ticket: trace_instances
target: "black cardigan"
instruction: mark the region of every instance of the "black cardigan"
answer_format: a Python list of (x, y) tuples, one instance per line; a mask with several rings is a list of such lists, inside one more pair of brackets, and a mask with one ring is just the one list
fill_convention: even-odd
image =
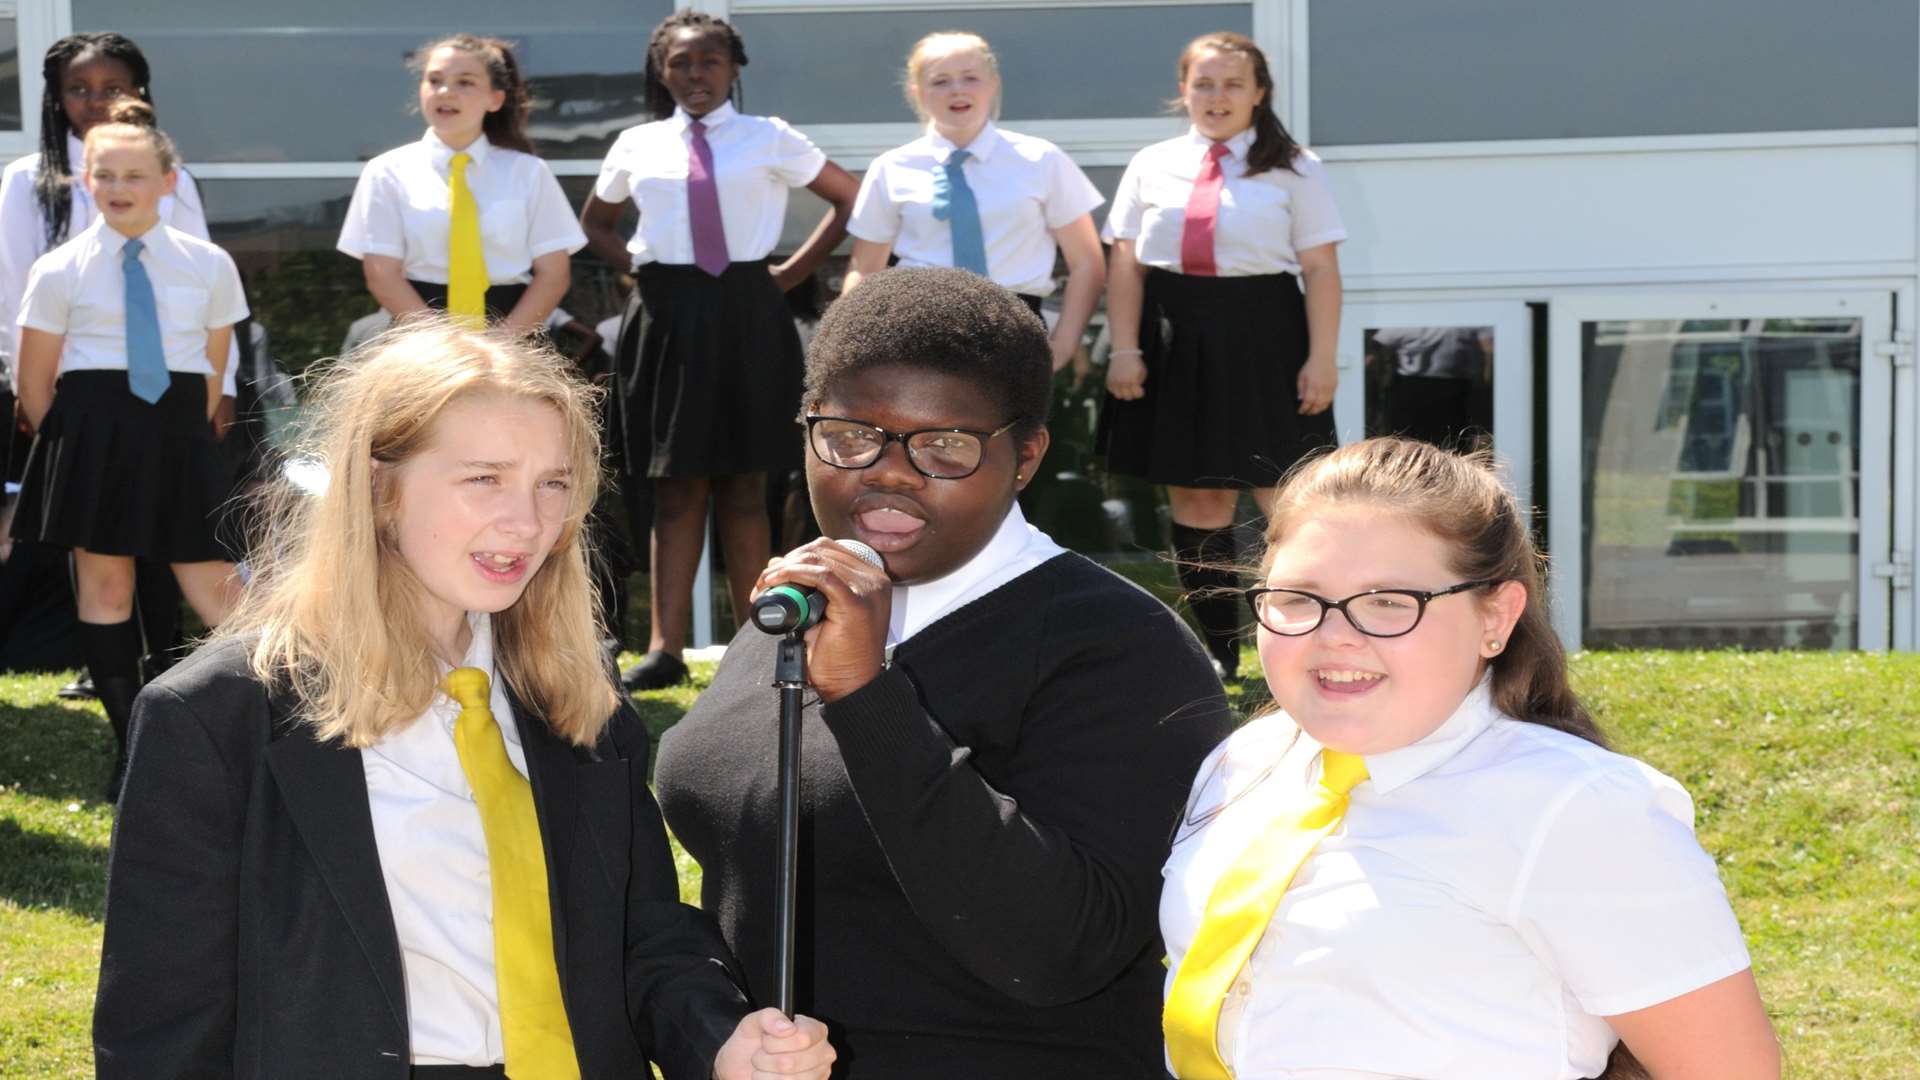
[[(1161, 866), (1196, 768), (1232, 725), (1221, 688), (1191, 631), (1158, 600), (1078, 555), (1068, 552), (950, 613), (898, 646), (891, 669), (829, 708), (810, 703), (805, 716), (797, 1005), (828, 1023), (841, 1056), (836, 1078), (1163, 1077), (1160, 1007), (1164, 972), (1157, 922)], [(776, 697), (770, 687), (774, 639), (749, 627), (732, 644), (711, 686), (663, 742), (656, 779), (669, 823), (704, 869), (704, 905), (718, 916), (757, 1000), (771, 1000), (775, 967)]]
[[(135, 708), (132, 759), (112, 840), (101, 974), (93, 1027), (99, 1077), (293, 1080), (405, 1080), (410, 1075), (403, 965), (381, 873), (360, 751), (314, 740), (286, 695), (272, 693), (246, 670), (244, 642), (227, 639), (204, 648), (143, 691)], [(647, 737), (632, 710), (621, 708), (590, 752), (562, 742), (535, 713), (513, 702), (547, 858), (556, 958), (582, 1079), (645, 1077), (650, 1058), (671, 1078), (706, 1080), (718, 1048), (748, 1010), (709, 918), (681, 903), (661, 818), (646, 786)]]

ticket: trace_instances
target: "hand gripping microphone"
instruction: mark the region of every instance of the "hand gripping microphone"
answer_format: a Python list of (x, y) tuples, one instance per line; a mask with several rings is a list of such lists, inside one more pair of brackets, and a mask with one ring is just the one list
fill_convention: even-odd
[[(768, 634), (786, 634), (807, 629), (817, 624), (824, 616), (828, 598), (818, 591), (783, 584), (769, 589), (752, 603), (751, 618), (754, 625)], [(856, 540), (836, 539), (835, 543), (876, 569), (885, 569), (880, 555), (870, 546)]]

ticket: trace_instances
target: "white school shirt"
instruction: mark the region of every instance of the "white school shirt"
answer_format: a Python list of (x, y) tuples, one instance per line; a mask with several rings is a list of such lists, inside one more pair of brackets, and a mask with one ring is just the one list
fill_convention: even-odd
[[(1229, 152), (1221, 161), (1223, 183), (1215, 231), (1215, 256), (1218, 276), (1228, 277), (1300, 272), (1297, 252), (1348, 238), (1326, 180), (1324, 166), (1312, 152), (1302, 148), (1290, 169), (1279, 166), (1248, 178), (1245, 158), (1256, 137), (1251, 128), (1226, 141)], [(1151, 145), (1134, 155), (1119, 184), (1104, 232), (1106, 240), (1133, 239), (1136, 259), (1145, 265), (1180, 272), (1185, 209), (1212, 141), (1191, 128), (1186, 134)]]
[[(48, 251), (44, 219), (33, 189), (42, 155), (34, 153), (12, 161), (0, 175), (0, 327), (0, 352), (7, 359), (17, 356), (18, 315), (33, 263)], [(181, 166), (174, 194), (161, 197), (157, 211), (161, 222), (210, 243), (210, 231), (196, 180)], [(99, 213), (87, 189), (77, 176), (84, 163), (84, 144), (70, 132), (67, 139), (68, 160), (77, 177), (73, 182), (68, 234), (69, 240), (93, 223)], [(238, 360), (237, 339), (230, 351), (224, 377), (224, 394), (236, 395)], [(17, 371), (12, 376), (17, 391)]]
[[(34, 263), (22, 303), (18, 325), (65, 337), (59, 371), (126, 369), (126, 287), (122, 253), (129, 239), (98, 218), (85, 230)], [(207, 331), (235, 324), (249, 314), (235, 265), (224, 249), (166, 225), (158, 223), (140, 237), (144, 246), (138, 257), (153, 288), (167, 368), (174, 372), (208, 375), (214, 370), (206, 355)]]
[[(358, 179), (336, 247), (359, 260), (370, 254), (401, 259), (407, 279), (445, 286), (449, 279), (450, 185), (452, 149), (430, 130), (418, 141), (388, 151), (369, 161)], [(553, 252), (578, 252), (587, 240), (561, 187), (545, 161), (530, 154), (492, 145), (484, 134), (465, 149), (471, 159), (464, 176), (477, 204), (483, 249), (490, 285), (510, 285), (531, 282), (533, 260)]]
[[(702, 118), (713, 159), (713, 170), (730, 261), (743, 262), (765, 259), (780, 239), (790, 188), (810, 185), (827, 163), (827, 156), (803, 134), (778, 118), (742, 114), (725, 102)], [(639, 210), (639, 225), (628, 245), (634, 268), (650, 262), (690, 266), (695, 261), (687, 204), (687, 179), (691, 144), (690, 117), (677, 107), (671, 117), (624, 130), (607, 154), (594, 187), (601, 201), (616, 204), (631, 198)]]
[(929, 582), (892, 588), (888, 649), (913, 636), (938, 619), (1035, 568), (1065, 551), (1046, 534), (1027, 522), (1017, 502), (1013, 504), (991, 539), (982, 550), (949, 574)]
[[(1053, 233), (1099, 206), (1105, 199), (1068, 155), (1044, 139), (1003, 131), (990, 121), (964, 149), (971, 155), (961, 167), (978, 207), (990, 279), (1015, 292), (1042, 297), (1051, 293), (1057, 245)], [(847, 230), (858, 239), (891, 245), (902, 266), (954, 266), (951, 223), (933, 218), (932, 207), (937, 173), (958, 146), (931, 128), (925, 136), (879, 156), (864, 175)]]
[[(374, 836), (403, 963), (412, 1064), (484, 1066), (505, 1060), (495, 965), (490, 866), (481, 819), (452, 737), (460, 706), (443, 693), (436, 693), (428, 709), (413, 723), (361, 751)], [(507, 697), (493, 661), (490, 616), (468, 613), (472, 639), (461, 665), (486, 671), (490, 684), (490, 705), (514, 769), (526, 776), (525, 754)]]
[[(1499, 714), (1485, 679), (1439, 729), (1410, 746), (1364, 758), (1370, 778), (1354, 788), (1346, 816), (1303, 863), (1219, 1015), (1221, 1053), (1241, 1080), (1359, 1080), (1363, 1078), (1582, 1078), (1599, 1074), (1617, 1038), (1601, 1017), (1654, 1005), (1749, 968), (1749, 955), (1712, 861), (1694, 838), (1692, 802), (1680, 784), (1650, 767), (1571, 735)], [(1282, 713), (1255, 720), (1235, 733), (1204, 762), (1165, 870), (1160, 912), (1172, 986), (1215, 883), (1257, 834), (1320, 776), (1319, 747)], [(1226, 808), (1197, 830), (1192, 823), (1224, 803)]]

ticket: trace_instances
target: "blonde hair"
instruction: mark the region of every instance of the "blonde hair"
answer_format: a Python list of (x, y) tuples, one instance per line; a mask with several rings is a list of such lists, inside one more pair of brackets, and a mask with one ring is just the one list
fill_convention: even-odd
[(964, 31), (939, 31), (927, 35), (918, 40), (909, 53), (904, 74), (903, 90), (908, 103), (923, 123), (931, 119), (919, 103), (917, 89), (927, 66), (933, 62), (963, 53), (976, 52), (982, 57), (993, 76), (996, 86), (992, 108), (992, 118), (998, 120), (1000, 113), (1002, 90), (998, 60), (987, 41), (978, 34)]
[(420, 612), (424, 587), (400, 555), (392, 526), (399, 491), (390, 470), (427, 446), (439, 415), (454, 401), (485, 393), (546, 403), (561, 417), (573, 481), (566, 516), (553, 549), (513, 606), (492, 616), (495, 667), (517, 699), (540, 714), (554, 733), (577, 746), (592, 746), (619, 700), (605, 669), (582, 523), (597, 494), (600, 464), (595, 389), (576, 378), (559, 354), (497, 330), (472, 330), (441, 318), (407, 321), (333, 364), (320, 380), (299, 454), (326, 470), (325, 491), (308, 495), (283, 478), (264, 494), (251, 582), (218, 637), (251, 636), (251, 670), (270, 685), (291, 687), (316, 738), (363, 748), (416, 719), (430, 705), (441, 677)]
[(131, 139), (145, 142), (156, 156), (163, 172), (173, 172), (180, 162), (177, 149), (168, 135), (157, 127), (157, 117), (151, 104), (141, 99), (125, 98), (116, 103), (110, 111), (108, 121), (88, 129), (83, 143), (86, 159), (90, 161), (97, 141), (109, 139)]

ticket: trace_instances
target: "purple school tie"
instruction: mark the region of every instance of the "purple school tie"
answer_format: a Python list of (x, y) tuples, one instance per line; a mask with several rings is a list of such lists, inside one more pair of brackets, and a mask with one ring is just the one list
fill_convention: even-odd
[(689, 126), (691, 135), (688, 171), (688, 211), (696, 265), (717, 278), (725, 272), (730, 261), (717, 189), (714, 177), (712, 152), (705, 135), (706, 127), (700, 120), (691, 120)]

